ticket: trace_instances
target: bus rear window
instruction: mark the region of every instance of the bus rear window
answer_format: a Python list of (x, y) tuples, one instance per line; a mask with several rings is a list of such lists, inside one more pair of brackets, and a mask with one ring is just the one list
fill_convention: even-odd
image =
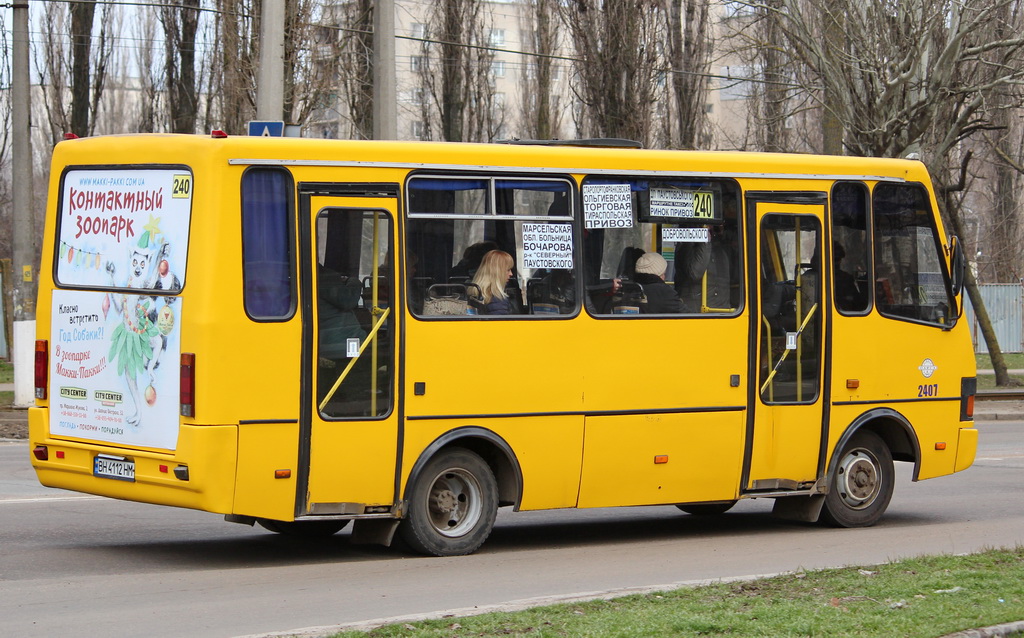
[(246, 312), (252, 319), (273, 321), (291, 317), (295, 304), (291, 221), (293, 207), (292, 180), (288, 171), (276, 168), (251, 168), (242, 177), (242, 231), (244, 295)]
[(170, 292), (180, 290), (184, 283), (192, 196), (192, 176), (189, 170), (181, 167), (147, 169), (69, 169), (63, 177), (61, 191), (59, 241), (56, 252), (55, 278), (62, 285), (72, 287), (126, 288)]

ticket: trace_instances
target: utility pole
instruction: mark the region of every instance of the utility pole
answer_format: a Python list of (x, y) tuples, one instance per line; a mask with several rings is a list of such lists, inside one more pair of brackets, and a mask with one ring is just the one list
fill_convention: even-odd
[(11, 98), (12, 102), (12, 167), (13, 283), (11, 287), (13, 312), (12, 359), (14, 366), (14, 407), (28, 407), (34, 403), (34, 356), (37, 273), (34, 265), (39, 253), (36, 243), (36, 225), (32, 208), (32, 157), (30, 135), (29, 32), (29, 0), (21, 0), (13, 4), (12, 70)]
[(262, 4), (260, 27), (261, 40), (257, 92), (257, 119), (276, 121), (283, 119), (284, 51), (285, 0), (263, 0)]
[(374, 25), (373, 36), (373, 138), (379, 140), (397, 140), (397, 109), (395, 61), (394, 0), (376, 0), (373, 18)]

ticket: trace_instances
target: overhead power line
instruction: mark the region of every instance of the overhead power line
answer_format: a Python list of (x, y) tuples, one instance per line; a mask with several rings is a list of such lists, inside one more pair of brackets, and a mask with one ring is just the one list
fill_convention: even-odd
[[(586, 62), (581, 58), (568, 55), (531, 52), (477, 44), (473, 44), (396, 34), (395, 39), (434, 45), (452, 46), (522, 57), (550, 59), (574, 64)], [(804, 88), (800, 83), (756, 77), (668, 68), (658, 69), (673, 74), (677, 74), (735, 83), (747, 83), (794, 88)], [(241, 12), (228, 12), (208, 7), (193, 7), (174, 2), (131, 0), (95, 0), (94, 4), (101, 5), (127, 6), (157, 8), (176, 8), (220, 15), (233, 14), (241, 17), (254, 18), (252, 14)], [(372, 35), (372, 30), (354, 28), (335, 25), (309, 24), (304, 26), (323, 28), (339, 32), (367, 35)], [(92, 0), (35, 0), (36, 2), (70, 4), (92, 2)], [(144, 38), (130, 38), (123, 36), (113, 36), (118, 39), (145, 42)], [(163, 40), (152, 39), (151, 43), (158, 44)]]

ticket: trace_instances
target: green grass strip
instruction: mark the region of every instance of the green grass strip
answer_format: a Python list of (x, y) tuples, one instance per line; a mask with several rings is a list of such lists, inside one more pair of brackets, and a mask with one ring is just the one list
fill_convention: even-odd
[(1024, 620), (1024, 546), (1011, 550), (993, 550), (966, 556), (938, 556), (909, 559), (878, 566), (841, 568), (798, 573), (752, 581), (727, 583), (597, 601), (540, 607), (513, 613), (496, 613), (385, 626), (366, 632), (347, 632), (336, 635), (381, 638), (395, 636), (440, 637), (450, 638), (502, 636), (561, 637), (714, 636), (895, 636), (933, 638), (958, 631)]

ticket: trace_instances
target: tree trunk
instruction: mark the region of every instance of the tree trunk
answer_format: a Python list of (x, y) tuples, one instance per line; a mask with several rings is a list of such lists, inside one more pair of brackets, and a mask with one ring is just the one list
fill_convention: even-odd
[(84, 136), (90, 133), (90, 65), (93, 22), (95, 11), (95, 0), (85, 0), (71, 4), (72, 68), (72, 81), (71, 92), (72, 96), (71, 113), (71, 132)]
[(697, 149), (703, 144), (707, 118), (705, 107), (707, 81), (704, 75), (708, 70), (710, 53), (708, 4), (706, 0), (684, 0), (672, 0), (668, 0), (667, 16), (668, 20), (668, 55), (675, 112), (674, 118), (678, 124), (678, 131), (673, 146), (686, 149)]
[(198, 28), (199, 0), (181, 0), (180, 38), (178, 44), (179, 72), (176, 85), (173, 89), (175, 96), (173, 103), (176, 111), (172, 114), (172, 132), (195, 134), (198, 104), (195, 76), (195, 62), (196, 36)]
[(993, 367), (997, 386), (1017, 386), (1022, 384), (1009, 376), (1006, 363), (1000, 348), (997, 337), (993, 328), (974, 275), (969, 267), (966, 272), (965, 283), (965, 288), (971, 301), (975, 315), (984, 338)]
[[(829, 155), (843, 155), (843, 125), (839, 115), (842, 105), (842, 98), (837, 88), (826, 81), (823, 88), (822, 105), (822, 153)], [(827, 50), (834, 54), (845, 36), (840, 21), (843, 15), (837, 12), (835, 15), (825, 15), (825, 38), (827, 42), (835, 43), (835, 45)]]
[[(1011, 386), (1020, 385), (1017, 381), (1010, 378), (1007, 369), (996, 335), (972, 270), (969, 264), (965, 273), (965, 289), (970, 299), (990, 357), (995, 374), (997, 386)], [(959, 206), (953, 200), (953, 193), (955, 189), (941, 188), (943, 195), (940, 201), (944, 206), (947, 218), (955, 234), (959, 237), (963, 238), (963, 227), (960, 217)]]
[(465, 2), (458, 0), (447, 0), (443, 5), (440, 23), (441, 27), (440, 40), (441, 60), (440, 122), (442, 139), (446, 141), (459, 142), (464, 141), (463, 117), (466, 104), (466, 87), (468, 80), (465, 74), (464, 63), (465, 50), (461, 44), (465, 33)]

